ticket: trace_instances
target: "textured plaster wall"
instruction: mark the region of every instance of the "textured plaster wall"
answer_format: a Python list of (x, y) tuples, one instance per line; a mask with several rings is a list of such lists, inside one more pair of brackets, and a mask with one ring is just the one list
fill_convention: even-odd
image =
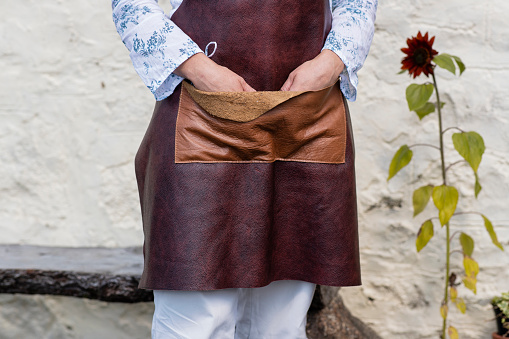
[[(467, 315), (451, 307), (449, 321), (459, 329), (461, 338), (487, 338), (495, 328), (489, 297), (509, 288), (509, 216), (507, 211), (509, 184), (508, 88), (509, 70), (509, 28), (505, 17), (509, 10), (509, 2), (502, 0), (428, 0), (380, 0), (375, 35), (369, 58), (361, 72), (358, 101), (350, 105), (355, 136), (363, 286), (342, 288), (340, 293), (353, 313), (378, 331), (383, 338), (437, 338), (441, 320), (438, 309), (443, 295), (445, 231), (435, 224), (435, 236), (423, 251), (415, 253), (415, 237), (420, 223), (433, 214), (432, 207), (412, 220), (411, 195), (414, 189), (429, 182), (440, 183), (436, 150), (416, 147), (413, 163), (387, 184), (386, 177), (391, 157), (400, 145), (425, 142), (437, 144), (436, 115), (427, 117), (421, 122), (405, 107), (404, 90), (411, 81), (407, 75), (397, 75), (405, 39), (420, 30), (436, 35), (435, 49), (462, 57), (468, 69), (459, 80), (440, 69), (439, 84), (445, 103), (445, 126), (459, 125), (464, 129), (478, 131), (484, 138), (487, 149), (479, 171), (483, 189), (477, 201), (472, 198), (473, 176), (467, 166), (457, 165), (450, 170), (450, 183), (458, 185), (461, 195), (459, 210), (479, 210), (490, 217), (506, 252), (502, 252), (493, 245), (478, 215), (466, 215), (452, 221), (452, 230), (464, 230), (476, 240), (474, 256), (480, 265), (477, 295), (460, 286), (459, 293), (467, 302)], [(47, 2), (28, 0), (0, 3), (0, 215), (0, 243), (81, 246), (141, 246), (143, 239), (133, 164), (135, 154), (150, 119), (154, 103), (152, 96), (135, 73), (126, 50), (114, 29), (109, 1)], [(122, 305), (61, 297), (0, 295), (0, 338), (149, 338), (152, 304)], [(461, 254), (452, 254), (452, 270), (461, 275)], [(455, 161), (459, 157), (448, 152), (446, 161)], [(449, 132), (446, 136), (448, 151), (452, 151)], [(160, 3), (169, 10), (169, 2)], [(456, 237), (452, 247), (459, 247)]]

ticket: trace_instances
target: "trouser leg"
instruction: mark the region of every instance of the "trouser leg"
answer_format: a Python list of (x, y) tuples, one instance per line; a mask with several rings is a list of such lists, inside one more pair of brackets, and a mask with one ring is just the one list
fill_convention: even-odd
[(152, 339), (219, 339), (234, 338), (235, 324), (239, 291), (237, 288), (226, 289), (207, 291), (188, 291), (166, 290), (154, 290), (154, 299), (155, 309), (152, 324)]
[(307, 314), (315, 291), (316, 284), (303, 281), (293, 280), (282, 280), (275, 281), (266, 286), (258, 288), (241, 288), (239, 292), (239, 298), (237, 316), (237, 326), (234, 339), (279, 339), (284, 338), (299, 339), (303, 339), (307, 338), (305, 330), (307, 318)]

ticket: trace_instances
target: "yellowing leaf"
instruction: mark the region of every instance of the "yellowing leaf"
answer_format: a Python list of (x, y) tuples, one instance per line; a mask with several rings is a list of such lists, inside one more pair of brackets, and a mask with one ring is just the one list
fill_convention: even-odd
[(491, 238), (493, 243), (503, 251), (504, 249), (503, 247), (498, 240), (492, 224), (488, 218), (484, 215), (482, 215), (483, 219), (484, 219), (485, 227), (487, 230)]
[(462, 280), (466, 288), (467, 288), (473, 291), (474, 294), (476, 294), (476, 283), (477, 281), (475, 277), (469, 276), (467, 276), (462, 278)]
[(432, 237), (434, 233), (433, 226), (431, 220), (426, 220), (421, 226), (419, 230), (417, 235), (416, 244), (417, 252), (420, 252), (421, 249), (425, 247), (425, 246), (429, 241)]
[(387, 181), (388, 181), (412, 160), (413, 153), (406, 144), (400, 147), (400, 148), (396, 153), (393, 158), (390, 165), (389, 170), (389, 175)]
[(466, 310), (466, 305), (463, 298), (457, 298), (457, 299), (455, 303), (457, 307), (460, 311), (461, 313), (465, 314)]
[(451, 286), (450, 289), (450, 295), (451, 301), (455, 301), (457, 297), (457, 289), (453, 286)]
[(452, 326), (449, 326), (448, 329), (448, 334), (450, 338), (451, 339), (459, 339), (459, 337), (458, 332), (456, 328)]
[(419, 188), (414, 191), (413, 196), (414, 217), (423, 211), (427, 205), (430, 199), (433, 190), (433, 186), (431, 185), (427, 185)]
[(445, 319), (447, 316), (448, 310), (448, 306), (445, 304), (443, 304), (440, 308), (440, 313), (443, 319)]
[(442, 226), (446, 224), (452, 216), (454, 214), (458, 200), (459, 195), (457, 190), (453, 186), (441, 185), (439, 186), (435, 186), (432, 193), (433, 200), (435, 205), (439, 211), (439, 218)]
[(471, 256), (473, 252), (474, 248), (474, 240), (469, 236), (466, 233), (462, 232), (459, 238), (461, 245), (463, 249), (464, 254), (468, 256)]
[(412, 84), (407, 87), (406, 92), (406, 97), (408, 105), (410, 112), (420, 108), (425, 105), (433, 93), (434, 88), (433, 84)]
[(479, 164), (480, 164), (485, 148), (484, 142), (482, 137), (477, 133), (472, 131), (470, 132), (453, 133), (452, 138), (455, 148), (458, 152), (470, 165), (475, 172), (477, 172)]
[(479, 266), (477, 262), (472, 258), (468, 256), (464, 256), (463, 262), (466, 275), (468, 276), (472, 276), (475, 278), (476, 276), (479, 272)]

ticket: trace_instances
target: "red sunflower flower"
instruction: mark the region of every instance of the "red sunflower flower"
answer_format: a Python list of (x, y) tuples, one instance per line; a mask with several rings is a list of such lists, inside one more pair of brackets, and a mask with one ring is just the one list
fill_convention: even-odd
[(419, 30), (417, 37), (414, 37), (407, 39), (408, 48), (402, 48), (401, 51), (408, 55), (402, 60), (402, 70), (408, 70), (409, 74), (415, 78), (423, 73), (427, 76), (433, 73), (433, 65), (430, 63), (438, 52), (432, 48), (435, 38), (434, 36), (428, 40), (428, 31), (423, 37)]

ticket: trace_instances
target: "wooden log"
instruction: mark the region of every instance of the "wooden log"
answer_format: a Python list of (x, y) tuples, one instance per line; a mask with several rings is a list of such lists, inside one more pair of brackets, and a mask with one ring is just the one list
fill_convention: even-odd
[(123, 302), (130, 303), (152, 301), (153, 296), (152, 290), (137, 289), (143, 266), (143, 257), (141, 247), (113, 248), (87, 247), (53, 247), (26, 245), (0, 245), (0, 293), (48, 294), (69, 296), (113, 302)]
[(112, 275), (82, 272), (62, 271), (28, 269), (30, 270), (16, 269), (0, 269), (0, 293), (44, 294), (53, 295), (59, 295), (101, 300), (111, 302), (122, 302), (127, 303), (146, 302), (154, 300), (152, 291), (137, 288), (140, 276), (120, 275)]
[[(90, 247), (52, 247), (28, 245), (0, 245), (0, 293), (44, 294), (68, 296), (114, 302), (132, 303), (153, 301), (152, 290), (137, 289), (143, 266), (142, 247), (112, 248)], [(338, 293), (339, 287), (317, 286), (308, 315), (307, 331), (309, 339), (327, 338), (332, 339), (381, 339), (373, 331), (348, 311)]]
[(56, 247), (28, 245), (4, 244), (0, 246), (0, 269), (29, 269), (82, 272), (121, 275), (141, 275), (143, 267), (143, 256), (141, 247), (108, 248), (100, 247)]

